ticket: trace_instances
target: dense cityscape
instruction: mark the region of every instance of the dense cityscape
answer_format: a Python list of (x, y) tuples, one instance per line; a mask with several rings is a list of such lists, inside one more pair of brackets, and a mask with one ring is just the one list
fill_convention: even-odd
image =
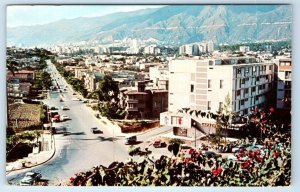
[(127, 37), (120, 40), (111, 39), (109, 43), (97, 40), (72, 42), (39, 46), (7, 46), (6, 54), (7, 84), (6, 177), (9, 185), (70, 186), (289, 186), (291, 182), (291, 122), (292, 56), (291, 40), (282, 39), (278, 40), (234, 43), (220, 43), (213, 39), (177, 44), (167, 44), (154, 38), (141, 38)]

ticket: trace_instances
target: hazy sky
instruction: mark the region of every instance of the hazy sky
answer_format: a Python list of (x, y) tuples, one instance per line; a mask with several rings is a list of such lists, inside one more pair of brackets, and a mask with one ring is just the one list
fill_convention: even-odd
[(50, 5), (15, 5), (13, 6), (7, 6), (7, 27), (13, 27), (25, 25), (30, 25), (43, 24), (63, 19), (70, 19), (80, 17), (89, 17), (100, 16), (116, 12), (126, 12), (141, 9), (159, 7), (163, 6), (156, 6), (150, 5), (152, 6), (136, 5), (107, 5), (109, 6), (101, 5), (60, 5), (56, 6)]

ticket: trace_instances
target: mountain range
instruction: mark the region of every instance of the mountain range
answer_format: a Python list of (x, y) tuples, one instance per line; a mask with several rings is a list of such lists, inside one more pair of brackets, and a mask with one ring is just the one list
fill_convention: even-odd
[(83, 41), (88, 41), (92, 42), (96, 40), (102, 43), (109, 43), (115, 40), (121, 40), (125, 38), (134, 38), (145, 39), (154, 38), (167, 45), (177, 45), (208, 40), (212, 40), (216, 43), (226, 43), (231, 44), (235, 43), (280, 40), (289, 40), (292, 36), (292, 5), (169, 5), (158, 8), (151, 8), (128, 12), (120, 12), (98, 17), (81, 17), (73, 19), (67, 19), (41, 25), (13, 27), (14, 28), (7, 28), (7, 44), (30, 46), (35, 46), (39, 45), (69, 43)]

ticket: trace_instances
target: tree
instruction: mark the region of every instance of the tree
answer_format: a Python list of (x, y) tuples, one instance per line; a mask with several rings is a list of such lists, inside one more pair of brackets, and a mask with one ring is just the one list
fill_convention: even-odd
[(7, 68), (13, 75), (14, 76), (15, 76), (15, 72), (19, 71), (18, 70), (19, 63), (13, 60), (8, 60), (7, 67)]
[(111, 76), (107, 75), (105, 75), (103, 79), (99, 82), (99, 88), (93, 94), (97, 96), (97, 98), (99, 101), (99, 111), (102, 116), (105, 116), (109, 118), (115, 118), (119, 119), (120, 118), (124, 118), (126, 114), (124, 112), (120, 107), (119, 104), (119, 97), (118, 99), (119, 91), (118, 84), (114, 81), (113, 80)]
[(225, 143), (226, 145), (227, 130), (230, 125), (231, 125), (232, 121), (232, 119), (233, 115), (231, 105), (232, 107), (231, 98), (230, 100), (230, 95), (229, 92), (225, 98), (225, 101), (222, 107), (220, 117), (218, 118), (217, 129), (221, 129), (225, 128)]
[(96, 92), (97, 92), (99, 101), (110, 102), (115, 101), (113, 102), (118, 102), (119, 100), (118, 96), (119, 92), (118, 84), (114, 81), (113, 80), (111, 76), (107, 75), (105, 75), (103, 79), (99, 83), (99, 87)]

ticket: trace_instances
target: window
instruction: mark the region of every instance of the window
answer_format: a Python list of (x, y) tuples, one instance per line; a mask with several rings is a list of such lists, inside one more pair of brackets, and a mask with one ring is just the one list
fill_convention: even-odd
[(257, 91), (256, 90), (256, 87), (252, 87), (251, 90), (253, 92)]
[(244, 93), (247, 94), (248, 94), (249, 91), (247, 87), (245, 90), (244, 88)]
[(182, 117), (174, 116), (172, 116), (171, 119), (171, 124), (177, 124), (181, 125), (182, 123)]
[(257, 96), (256, 95), (255, 100), (259, 100), (259, 96)]
[(269, 70), (272, 70), (272, 65), (269, 65)]
[(242, 100), (240, 101), (241, 105), (244, 105), (244, 100)]
[(238, 75), (239, 74), (241, 73), (241, 69), (239, 67), (237, 70)]
[(128, 105), (129, 108), (134, 108), (136, 106), (134, 104), (130, 103)]
[(252, 76), (256, 71), (256, 66), (253, 66), (252, 71)]
[(191, 92), (194, 92), (194, 86), (195, 85), (191, 84)]
[(219, 102), (219, 111), (222, 111), (223, 106), (223, 102)]
[(224, 88), (223, 87), (223, 80), (220, 80), (220, 89)]
[(208, 80), (208, 88), (212, 88), (211, 81), (213, 80)]
[(249, 73), (249, 68), (247, 66), (245, 69), (246, 74), (247, 73)]
[(256, 77), (256, 81), (259, 81), (260, 78), (258, 77)]
[(237, 91), (237, 96), (240, 96), (240, 90)]
[(211, 110), (211, 101), (208, 101), (207, 104), (207, 110)]
[(241, 79), (241, 84), (245, 84), (245, 79)]
[(132, 100), (136, 99), (135, 98), (135, 96), (133, 95), (129, 95), (129, 99)]

